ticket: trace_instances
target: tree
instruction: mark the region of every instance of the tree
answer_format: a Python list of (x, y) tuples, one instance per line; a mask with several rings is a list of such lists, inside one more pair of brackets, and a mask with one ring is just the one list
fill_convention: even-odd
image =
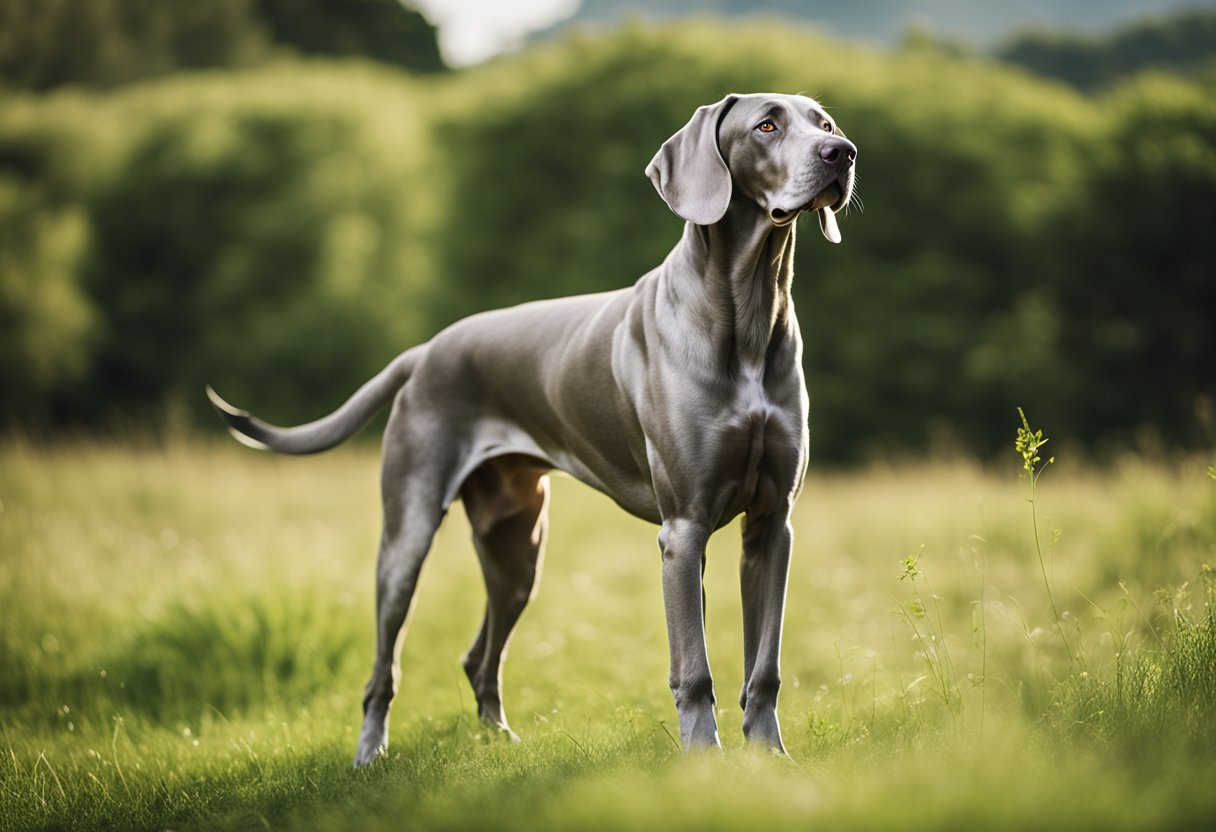
[(43, 90), (66, 84), (106, 87), (161, 75), (183, 68), (246, 65), (264, 58), (268, 52), (267, 38), (251, 14), (253, 0), (208, 0), (204, 2), (168, 2), (153, 0), (0, 0), (0, 80), (14, 86)]
[(1017, 35), (997, 50), (997, 58), (1024, 66), (1038, 74), (1066, 81), (1081, 89), (1090, 90), (1108, 86), (1117, 80), (1145, 69), (1155, 69), (1186, 73), (1200, 71), (1212, 65), (1216, 51), (1216, 10), (1196, 10), (1158, 19), (1146, 19), (1119, 29), (1105, 36), (1030, 31)]
[(408, 9), (398, 0), (257, 0), (257, 13), (268, 27), (275, 42), (293, 47), (305, 53), (338, 56), (360, 55), (420, 72), (437, 72), (445, 68), (439, 53), (435, 27), (418, 12)]
[(434, 27), (418, 13), (395, 0), (89, 0), (0, 0), (0, 82), (41, 91), (68, 84), (108, 87), (192, 68), (249, 66), (266, 60), (279, 45), (305, 53), (335, 56), (362, 56), (424, 73), (443, 70)]

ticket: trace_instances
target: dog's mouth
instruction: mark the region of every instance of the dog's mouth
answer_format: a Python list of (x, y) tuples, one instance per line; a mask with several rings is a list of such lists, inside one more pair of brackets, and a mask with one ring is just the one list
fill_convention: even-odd
[(792, 211), (788, 211), (781, 208), (775, 208), (770, 211), (770, 218), (774, 224), (781, 226), (787, 225), (795, 220), (799, 214), (805, 211), (813, 211), (819, 214), (821, 225), (825, 223), (825, 215), (829, 216), (829, 220), (834, 226), (834, 219), (830, 219), (831, 214), (841, 209), (846, 201), (844, 189), (839, 182), (831, 182), (808, 203)]
[(819, 211), (830, 210), (834, 212), (842, 208), (845, 200), (844, 195), (844, 190), (839, 182), (832, 182), (801, 210)]

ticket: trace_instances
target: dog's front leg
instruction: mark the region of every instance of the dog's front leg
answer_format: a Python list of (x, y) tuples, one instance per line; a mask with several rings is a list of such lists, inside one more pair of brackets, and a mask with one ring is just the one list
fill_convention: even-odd
[(747, 516), (743, 536), (743, 553), (740, 570), (743, 612), (744, 646), (744, 682), (740, 703), (744, 710), (743, 732), (750, 742), (766, 745), (776, 751), (784, 753), (776, 709), (780, 680), (779, 660), (786, 589), (792, 546), (792, 531), (787, 512), (756, 517)]
[(715, 699), (706, 646), (702, 588), (702, 564), (710, 531), (707, 526), (686, 520), (665, 520), (660, 531), (659, 542), (662, 554), (662, 582), (671, 660), (670, 683), (679, 716), (681, 740), (685, 750), (700, 746), (719, 746), (715, 712)]

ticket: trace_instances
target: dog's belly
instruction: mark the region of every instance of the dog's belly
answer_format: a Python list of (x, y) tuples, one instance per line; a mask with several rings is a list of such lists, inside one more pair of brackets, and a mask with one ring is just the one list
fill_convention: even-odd
[(584, 458), (567, 448), (552, 442), (551, 437), (541, 438), (533, 435), (514, 422), (500, 418), (489, 417), (480, 421), (466, 460), (447, 487), (445, 505), (450, 505), (455, 500), (464, 481), (477, 467), (490, 459), (507, 455), (524, 455), (540, 461), (547, 466), (564, 472), (606, 495), (631, 514), (651, 522), (660, 523), (661, 518), (654, 491), (650, 482), (629, 466), (612, 463), (599, 455), (591, 459)]
[[(676, 463), (690, 472), (689, 491), (695, 502), (686, 513), (700, 517), (717, 529), (743, 512), (764, 516), (789, 499), (796, 486), (800, 455), (796, 432), (789, 430), (789, 418), (772, 410), (759, 408), (708, 425), (699, 440), (700, 452)], [(490, 459), (507, 455), (524, 455), (566, 473), (609, 497), (628, 513), (653, 523), (662, 524), (663, 516), (654, 482), (637, 470), (607, 463), (603, 457), (585, 459), (568, 449), (544, 443), (509, 421), (484, 420), (462, 468), (448, 485), (446, 505), (455, 500), (465, 479), (479, 466)]]

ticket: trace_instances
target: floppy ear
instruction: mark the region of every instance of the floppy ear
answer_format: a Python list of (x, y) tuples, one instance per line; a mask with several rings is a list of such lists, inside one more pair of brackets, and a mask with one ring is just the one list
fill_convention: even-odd
[(726, 212), (732, 192), (731, 176), (718, 147), (718, 127), (723, 117), (738, 98), (730, 95), (715, 104), (699, 107), (688, 123), (664, 143), (646, 169), (646, 173), (670, 209), (683, 219), (698, 225), (710, 225), (719, 221)]

